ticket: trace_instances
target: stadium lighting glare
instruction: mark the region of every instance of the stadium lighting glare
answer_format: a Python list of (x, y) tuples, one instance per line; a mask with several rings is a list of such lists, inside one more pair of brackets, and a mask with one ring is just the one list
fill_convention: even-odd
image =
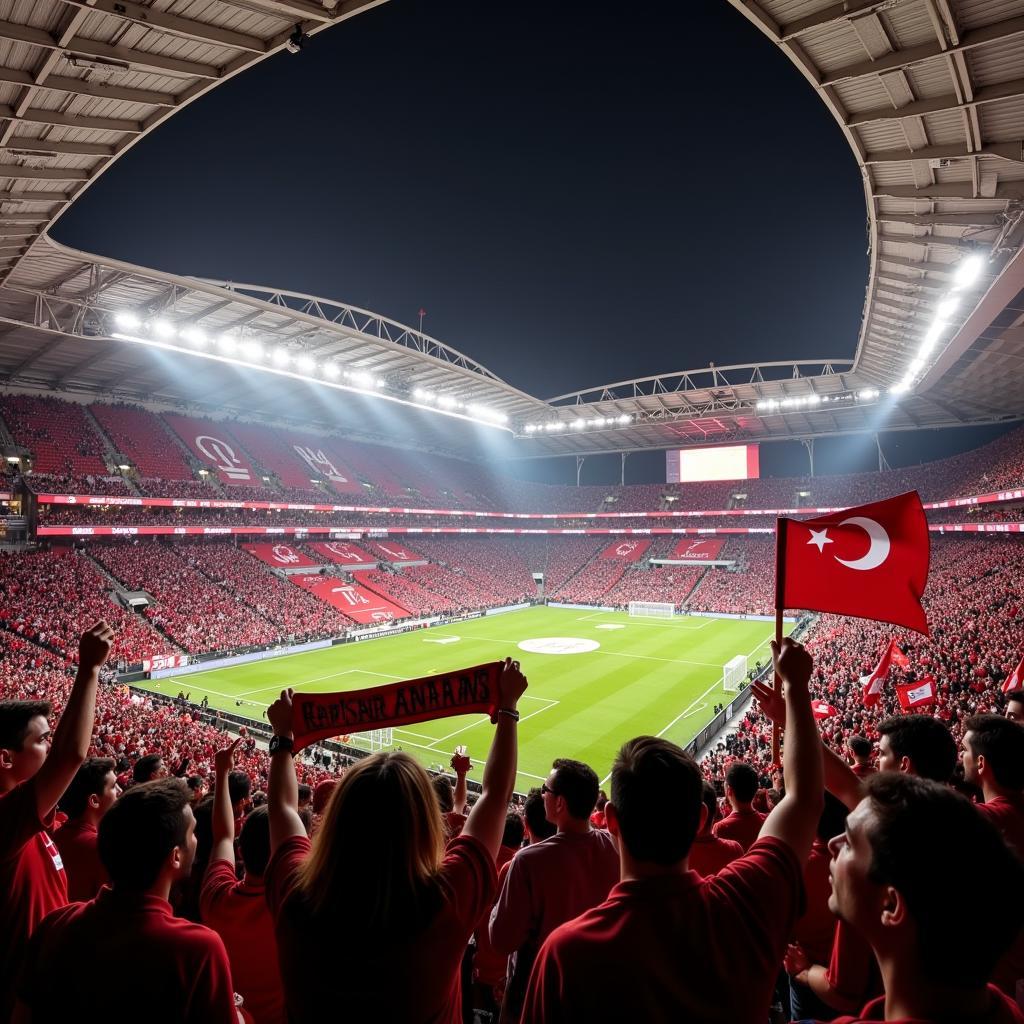
[(806, 400), (808, 405), (816, 405), (821, 403), (821, 397), (816, 394), (813, 394), (808, 396)]
[(350, 374), (350, 379), (359, 386), (369, 388), (376, 386), (375, 378), (369, 373), (365, 371), (352, 371)]
[(908, 366), (908, 376), (915, 375), (920, 372), (924, 365), (924, 361), (920, 358), (915, 358)]
[(879, 393), (877, 389), (870, 388), (866, 389), (859, 390), (857, 397), (863, 401), (868, 401), (876, 399), (879, 397)]
[(893, 385), (890, 389), (890, 394), (901, 395), (906, 393), (910, 390), (911, 382), (908, 378), (905, 378)]
[(141, 327), (142, 321), (136, 314), (129, 311), (119, 311), (114, 316), (114, 320), (117, 325), (123, 329), (128, 330), (136, 330)]
[(631, 422), (631, 416), (627, 414), (623, 414), (618, 417), (618, 422), (621, 426), (627, 424)]
[(571, 422), (572, 429), (577, 430), (583, 430), (586, 426), (586, 421), (583, 419), (578, 419)]
[(936, 308), (936, 321), (942, 321), (948, 320), (960, 305), (960, 298), (954, 295), (947, 298), (941, 302)]
[(985, 263), (984, 259), (978, 255), (971, 255), (960, 261), (954, 275), (954, 283), (957, 288), (965, 288), (973, 285), (983, 271)]
[(316, 363), (314, 359), (306, 353), (297, 357), (296, 364), (301, 373), (308, 374), (313, 373), (316, 367)]
[(336, 363), (330, 362), (332, 363), (326, 363), (322, 368), (323, 375), (328, 379), (335, 380), (339, 378), (341, 374), (341, 369)]
[(168, 339), (174, 337), (176, 333), (174, 325), (167, 320), (158, 318), (153, 320), (149, 326), (153, 334), (162, 339)]
[(556, 421), (553, 426), (554, 431), (561, 431), (567, 429), (567, 423), (563, 421)]
[(272, 354), (272, 360), (274, 364), (280, 367), (286, 366), (290, 361), (290, 355), (287, 349), (283, 347), (276, 347)]
[(253, 362), (260, 362), (263, 358), (264, 353), (262, 344), (255, 340), (250, 340), (243, 343), (241, 347), (241, 351), (245, 358)]
[(413, 393), (413, 396), (416, 400), (426, 402), (437, 402), (437, 396), (432, 392), (420, 388), (416, 388)]
[(437, 398), (437, 404), (443, 408), (452, 409), (459, 407), (460, 404), (458, 400), (449, 395), (442, 395)]
[(208, 340), (206, 334), (201, 329), (194, 327), (187, 327), (180, 332), (180, 338), (196, 348), (201, 348), (205, 346)]
[(530, 423), (525, 425), (524, 430), (525, 433), (534, 433), (538, 429), (536, 424)]
[(236, 351), (237, 345), (237, 341), (232, 335), (224, 334), (218, 340), (218, 345), (222, 352), (228, 355), (232, 355)]
[(130, 470), (130, 465), (124, 464), (118, 464), (117, 468), (121, 471), (125, 472)]

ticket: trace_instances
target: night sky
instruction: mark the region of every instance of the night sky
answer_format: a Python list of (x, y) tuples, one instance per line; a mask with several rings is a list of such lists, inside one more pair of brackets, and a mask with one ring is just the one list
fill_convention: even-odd
[(418, 308), (426, 308), (425, 331), (484, 363), (509, 382), (543, 398), (612, 381), (703, 366), (788, 358), (853, 357), (868, 270), (865, 202), (856, 163), (831, 115), (789, 61), (724, 0), (629, 5), (569, 0), (518, 8), (458, 0), (394, 0), (313, 38), (300, 55), (280, 54), (218, 88), (169, 120), (107, 171), (55, 226), (54, 237), (68, 245), (170, 272), (262, 284), (344, 300), (414, 325)]

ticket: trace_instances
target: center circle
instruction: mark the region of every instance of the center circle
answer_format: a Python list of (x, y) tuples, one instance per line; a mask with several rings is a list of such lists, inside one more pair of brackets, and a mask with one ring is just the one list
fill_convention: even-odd
[(591, 639), (568, 637), (546, 637), (524, 640), (518, 644), (518, 648), (529, 653), (560, 655), (588, 653), (600, 648), (600, 643)]

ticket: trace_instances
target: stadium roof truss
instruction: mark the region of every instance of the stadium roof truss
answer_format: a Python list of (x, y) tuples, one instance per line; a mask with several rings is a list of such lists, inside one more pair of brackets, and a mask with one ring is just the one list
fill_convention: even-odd
[[(704, 368), (610, 384), (542, 400), (514, 388), (470, 357), (410, 327), (343, 303), (268, 288), (178, 277), (67, 249), (48, 237), (48, 227), (115, 159), (180, 108), (259, 61), (380, 4), (380, 0), (159, 0), (0, 0), (0, 378), (12, 386), (68, 390), (262, 413), (268, 393), (235, 367), (208, 360), (200, 387), (171, 373), (152, 347), (118, 337), (112, 318), (120, 310), (215, 334), (258, 339), (382, 383), (388, 396), (408, 401), (415, 394), (484, 407), (507, 419), (524, 457), (575, 454), (999, 422), (1024, 415), (1019, 385), (1024, 351), (1024, 2), (1013, 0), (728, 0), (792, 59), (837, 120), (862, 171), (872, 256), (860, 338), (853, 358)], [(274, 390), (275, 406), (302, 399), (306, 385), (282, 375)], [(963, 263), (972, 256), (981, 268), (974, 283), (959, 284)], [(897, 399), (890, 390), (909, 378), (911, 386)]]

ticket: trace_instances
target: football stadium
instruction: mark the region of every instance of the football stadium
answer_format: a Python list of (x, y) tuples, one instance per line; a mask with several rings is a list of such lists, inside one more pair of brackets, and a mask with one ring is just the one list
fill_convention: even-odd
[(262, 1024), (329, 1020), (502, 1024), (591, 1021), (1024, 1023), (1024, 1), (1000, 0), (720, 0), (628, 10), (567, 0), (530, 13), (399, 0), (0, 0), (0, 1024), (85, 1019)]

